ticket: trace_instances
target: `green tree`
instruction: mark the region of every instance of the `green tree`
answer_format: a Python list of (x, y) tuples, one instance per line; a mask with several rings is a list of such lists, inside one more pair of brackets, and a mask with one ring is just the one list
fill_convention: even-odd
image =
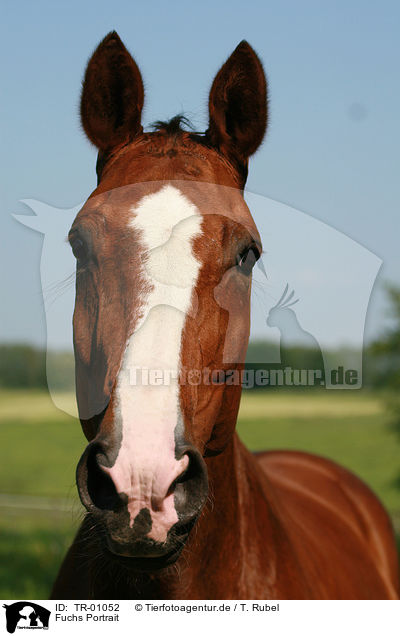
[[(390, 427), (400, 436), (400, 288), (389, 284), (387, 291), (390, 303), (390, 310), (391, 324), (382, 335), (380, 339), (373, 343), (370, 348), (370, 353), (375, 361), (374, 380), (374, 384), (384, 388), (389, 389), (386, 400), (388, 409), (390, 414)], [(400, 474), (397, 481), (400, 487)]]
[(379, 376), (379, 384), (396, 390), (400, 390), (400, 288), (391, 285), (386, 288), (390, 302), (390, 308), (391, 324), (379, 339), (371, 345), (370, 351), (377, 363), (377, 373)]

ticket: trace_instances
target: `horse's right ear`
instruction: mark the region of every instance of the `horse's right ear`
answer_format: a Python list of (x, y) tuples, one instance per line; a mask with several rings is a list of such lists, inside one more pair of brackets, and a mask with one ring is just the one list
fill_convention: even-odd
[(253, 49), (246, 41), (242, 41), (221, 68), (217, 74), (212, 85), (209, 98), (209, 122), (208, 137), (212, 145), (220, 150), (224, 154), (246, 165), (249, 156), (255, 152), (263, 140), (267, 124), (267, 84), (265, 75), (261, 62)]
[(144, 99), (144, 91), (142, 78), (138, 67), (115, 31), (107, 35), (94, 52), (87, 66), (84, 78), (81, 99), (81, 122), (88, 139), (102, 151), (107, 151), (122, 143), (126, 142), (142, 132), (141, 115)]

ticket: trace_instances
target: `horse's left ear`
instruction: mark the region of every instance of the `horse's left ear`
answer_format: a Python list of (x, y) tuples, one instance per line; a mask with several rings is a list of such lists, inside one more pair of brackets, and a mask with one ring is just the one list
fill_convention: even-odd
[(88, 63), (84, 78), (81, 99), (81, 122), (88, 138), (100, 151), (107, 152), (120, 144), (128, 141), (142, 132), (141, 115), (144, 99), (144, 92), (143, 83), (140, 71), (134, 60), (123, 44), (117, 33), (113, 31), (106, 36), (96, 49)]
[(215, 78), (211, 88), (209, 99), (209, 128), (207, 132), (210, 142), (224, 154), (246, 164), (248, 157), (254, 153), (261, 143), (265, 134), (267, 123), (267, 83), (263, 67), (256, 53), (246, 41), (242, 41), (221, 68)]

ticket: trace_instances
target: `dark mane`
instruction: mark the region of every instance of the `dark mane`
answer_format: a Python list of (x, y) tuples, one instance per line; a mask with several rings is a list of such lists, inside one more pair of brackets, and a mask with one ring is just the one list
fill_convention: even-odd
[[(152, 131), (157, 133), (160, 132), (173, 139), (174, 144), (184, 133), (188, 133), (191, 140), (197, 143), (210, 147), (210, 140), (208, 130), (201, 132), (194, 131), (191, 121), (184, 114), (178, 114), (166, 121), (158, 120), (149, 125)], [(230, 162), (235, 164), (236, 169), (242, 177), (242, 182), (243, 188), (246, 181), (248, 171), (247, 162), (242, 164), (241, 160), (237, 161), (232, 156)]]
[[(163, 133), (172, 139), (175, 144), (179, 137), (185, 133), (189, 133), (192, 140), (200, 143), (207, 144), (207, 137), (206, 133), (193, 132), (193, 126), (189, 119), (182, 114), (178, 114), (166, 121), (158, 120), (149, 125), (149, 128), (154, 132), (159, 133), (159, 132)], [(110, 153), (99, 151), (96, 164), (97, 184), (99, 184), (103, 169), (110, 157)]]
[(159, 120), (155, 122), (150, 125), (151, 129), (155, 132), (163, 132), (168, 135), (175, 136), (185, 132), (193, 132), (193, 127), (190, 121), (187, 117), (182, 114), (178, 114), (170, 119), (165, 121)]

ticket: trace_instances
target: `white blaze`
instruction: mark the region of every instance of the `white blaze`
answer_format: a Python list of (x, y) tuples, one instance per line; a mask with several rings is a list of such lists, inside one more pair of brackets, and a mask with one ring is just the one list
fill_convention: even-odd
[[(168, 185), (156, 193), (144, 197), (132, 210), (131, 226), (137, 234), (145, 256), (144, 265), (151, 291), (143, 298), (142, 317), (127, 345), (116, 387), (116, 424), (122, 427), (122, 442), (115, 464), (108, 470), (118, 491), (128, 494), (128, 507), (131, 525), (142, 508), (149, 508), (152, 519), (152, 529), (148, 536), (158, 541), (165, 541), (169, 529), (178, 521), (173, 492), (167, 495), (169, 486), (187, 467), (188, 460), (186, 456), (179, 461), (175, 460), (175, 430), (183, 426), (179, 403), (179, 376), (182, 333), (200, 268), (200, 263), (193, 254), (193, 240), (201, 231), (202, 218), (197, 208), (175, 187)], [(142, 368), (158, 372), (160, 379), (169, 378), (165, 385), (142, 385)]]

